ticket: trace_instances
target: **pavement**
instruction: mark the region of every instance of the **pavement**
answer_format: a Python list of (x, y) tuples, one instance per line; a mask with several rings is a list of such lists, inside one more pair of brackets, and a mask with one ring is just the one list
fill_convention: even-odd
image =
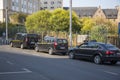
[(58, 55), (50, 55), (46, 53), (40, 52), (36, 52), (33, 50), (28, 49), (12, 48), (10, 46), (6, 45), (1, 45), (0, 48), (0, 80), (120, 80), (120, 62), (115, 65), (104, 64), (100, 65), (95, 64), (89, 61), (79, 60), (74, 60), (68, 59), (68, 56)]

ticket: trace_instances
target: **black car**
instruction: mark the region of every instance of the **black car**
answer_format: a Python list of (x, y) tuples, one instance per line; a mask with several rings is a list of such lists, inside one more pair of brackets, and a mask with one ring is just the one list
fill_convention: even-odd
[(10, 41), (11, 48), (12, 47), (19, 47), (23, 49), (24, 48), (34, 48), (35, 47), (35, 43), (38, 42), (38, 38), (39, 40), (38, 34), (34, 34), (22, 33), (18, 33), (15, 35), (15, 39)]
[(37, 52), (42, 51), (47, 52), (51, 55), (55, 53), (61, 53), (65, 55), (67, 53), (68, 49), (68, 43), (67, 39), (60, 38), (50, 37), (52, 36), (47, 36), (46, 38), (45, 36), (43, 42), (37, 43), (36, 42), (35, 49)]
[(86, 42), (76, 47), (69, 50), (68, 53), (70, 59), (80, 58), (81, 59), (85, 59), (92, 60), (94, 63), (99, 64), (103, 63), (104, 62), (110, 62), (112, 64), (116, 64), (119, 60), (120, 62), (120, 50), (115, 46), (111, 44), (104, 43), (98, 42)]

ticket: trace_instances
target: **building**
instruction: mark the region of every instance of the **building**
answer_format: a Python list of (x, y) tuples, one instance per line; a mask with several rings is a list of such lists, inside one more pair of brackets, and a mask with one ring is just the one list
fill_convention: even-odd
[(40, 0), (0, 0), (0, 21), (2, 22), (6, 21), (5, 20), (6, 9), (8, 9), (8, 15), (12, 14), (14, 12), (20, 12), (28, 14), (31, 14), (35, 12), (40, 10), (40, 6), (39, 8), (40, 4)]
[(120, 18), (119, 12), (120, 14), (119, 6), (118, 8), (110, 9), (101, 9), (101, 8), (100, 6), (94, 15), (93, 18), (99, 18), (97, 17), (102, 18), (106, 20), (118, 23), (120, 21), (119, 17)]
[(40, 10), (46, 10), (44, 9), (53, 10), (57, 8), (62, 8), (63, 6), (63, 0), (40, 0)]
[[(85, 17), (96, 18), (100, 18), (110, 21), (116, 22), (116, 23), (120, 22), (120, 8), (118, 5), (116, 8), (112, 9), (101, 9), (100, 5), (99, 7), (74, 7), (71, 9), (75, 12), (76, 12), (77, 15), (81, 18)], [(70, 9), (68, 7), (64, 7), (65, 11), (66, 10)]]
[(72, 10), (75, 11), (80, 18), (84, 17), (88, 17), (92, 18), (97, 10), (99, 8), (95, 7), (73, 7)]

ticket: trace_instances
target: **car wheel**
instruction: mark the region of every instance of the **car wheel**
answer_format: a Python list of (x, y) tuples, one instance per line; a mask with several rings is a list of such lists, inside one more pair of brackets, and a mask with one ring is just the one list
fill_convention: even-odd
[(13, 47), (13, 43), (11, 41), (10, 46)]
[(20, 47), (22, 49), (24, 49), (24, 45), (22, 43)]
[(52, 55), (53, 55), (53, 49), (51, 47), (48, 51), (49, 54)]
[(111, 61), (109, 62), (113, 65), (117, 63), (117, 61)]
[(94, 63), (99, 64), (103, 63), (102, 62), (100, 55), (96, 55), (95, 57), (94, 55)]
[(75, 56), (73, 51), (72, 50), (69, 54), (69, 58), (71, 59), (75, 59)]
[(37, 47), (35, 47), (35, 51), (38, 52), (39, 52), (39, 48)]

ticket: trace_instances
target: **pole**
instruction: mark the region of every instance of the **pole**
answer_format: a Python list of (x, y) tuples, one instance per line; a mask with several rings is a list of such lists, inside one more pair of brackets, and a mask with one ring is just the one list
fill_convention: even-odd
[(8, 42), (8, 7), (6, 7), (6, 42)]
[(70, 36), (69, 34), (70, 40), (70, 47), (72, 47), (72, 0), (70, 0), (70, 29), (69, 27), (70, 31)]

